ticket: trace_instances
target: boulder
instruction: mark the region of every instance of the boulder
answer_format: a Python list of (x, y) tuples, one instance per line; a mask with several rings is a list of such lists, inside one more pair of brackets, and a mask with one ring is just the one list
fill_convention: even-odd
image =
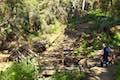
[(45, 42), (38, 41), (34, 41), (36, 42), (33, 42), (32, 47), (34, 52), (39, 53), (41, 53), (46, 50), (46, 47)]

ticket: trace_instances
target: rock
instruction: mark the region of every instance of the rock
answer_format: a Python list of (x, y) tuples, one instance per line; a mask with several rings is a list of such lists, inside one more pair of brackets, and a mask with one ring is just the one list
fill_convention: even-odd
[(79, 62), (79, 64), (84, 65), (85, 65), (86, 61), (85, 57), (83, 60), (82, 58)]
[(12, 32), (11, 33), (10, 32), (6, 38), (6, 41), (11, 42), (12, 41), (16, 41), (18, 39), (18, 35), (17, 37), (16, 33)]
[(115, 25), (117, 26), (113, 26), (110, 30), (112, 31), (110, 32), (116, 32), (116, 31), (120, 32), (120, 25)]
[(87, 60), (87, 65), (88, 67), (92, 67), (96, 66), (96, 61), (92, 60)]
[(102, 80), (97, 76), (93, 76), (95, 77), (91, 77), (87, 80)]
[(90, 70), (96, 73), (96, 75), (101, 75), (99, 74), (103, 73), (107, 72), (107, 69), (105, 68), (96, 67), (92, 67)]
[(0, 51), (8, 50), (9, 48), (10, 43), (5, 41), (1, 41), (0, 44)]
[(71, 56), (66, 56), (64, 59), (64, 65), (68, 67), (70, 67), (72, 65), (78, 65), (79, 61), (80, 60), (76, 58)]
[(52, 75), (57, 71), (55, 70), (43, 70), (43, 72), (41, 73), (44, 77), (48, 77)]
[(32, 47), (34, 52), (39, 53), (41, 53), (46, 50), (46, 48), (45, 43), (44, 43), (40, 41), (35, 41), (34, 43), (33, 41)]

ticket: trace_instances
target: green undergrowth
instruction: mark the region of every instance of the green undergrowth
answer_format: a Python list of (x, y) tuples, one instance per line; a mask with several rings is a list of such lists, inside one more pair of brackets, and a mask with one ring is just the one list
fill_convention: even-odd
[(118, 45), (116, 46), (120, 46), (120, 32), (118, 32), (114, 34), (113, 39), (114, 39), (113, 44)]
[(85, 74), (82, 72), (75, 70), (71, 71), (69, 71), (57, 72), (52, 76), (52, 80), (81, 80), (84, 76), (85, 78)]
[(35, 66), (36, 63), (37, 65), (36, 60), (37, 59), (34, 59), (30, 60), (30, 58), (28, 59), (24, 59), (19, 62), (13, 62), (13, 64), (8, 68), (4, 71), (0, 72), (0, 80), (79, 80), (85, 77), (85, 73), (82, 72), (78, 70), (67, 71), (67, 70), (59, 72), (56, 70), (56, 73), (52, 75), (52, 76), (47, 79), (47, 78), (40, 77), (40, 75), (41, 71), (42, 71), (40, 67)]
[(116, 67), (116, 80), (120, 80), (120, 62)]
[[(99, 33), (87, 34), (84, 33), (82, 39), (84, 40), (81, 40), (80, 45), (77, 49), (75, 49), (74, 53), (76, 56), (80, 56), (82, 53), (88, 55), (94, 56), (95, 55), (97, 51), (102, 49), (102, 44), (105, 43), (110, 47), (119, 46), (120, 46), (120, 33), (118, 32), (114, 33), (114, 35), (108, 35), (107, 33), (103, 32)], [(93, 37), (91, 39), (87, 39), (91, 36)]]
[[(80, 21), (80, 23), (85, 23), (92, 22), (92, 25), (90, 26), (94, 26), (90, 28), (90, 29), (92, 33), (88, 34), (90, 33), (83, 33), (82, 36), (82, 40), (80, 42), (80, 46), (76, 49), (75, 49), (74, 53), (76, 56), (80, 56), (81, 54), (85, 54), (87, 55), (92, 54), (90, 55), (95, 55), (96, 51), (101, 50), (102, 48), (102, 44), (105, 43), (110, 47), (119, 46), (120, 46), (120, 33), (115, 31), (114, 30), (114, 34), (113, 32), (111, 36), (110, 31), (107, 32), (107, 30), (105, 33), (104, 29), (110, 30), (110, 29), (116, 25), (118, 25), (120, 21), (118, 21), (120, 20), (112, 16), (112, 13), (110, 11), (104, 12), (102, 10), (98, 9), (94, 10), (87, 11), (89, 12), (84, 16), (79, 16), (77, 19), (76, 17), (71, 19), (71, 20), (70, 24), (71, 28), (76, 28), (76, 24), (78, 26)], [(91, 37), (93, 38), (89, 40), (90, 37)]]
[(37, 77), (38, 70), (39, 68), (33, 64), (37, 63), (36, 62), (36, 60), (34, 59), (30, 61), (30, 59), (24, 59), (19, 62), (13, 62), (13, 64), (8, 68), (4, 71), (0, 73), (0, 80), (35, 80)]

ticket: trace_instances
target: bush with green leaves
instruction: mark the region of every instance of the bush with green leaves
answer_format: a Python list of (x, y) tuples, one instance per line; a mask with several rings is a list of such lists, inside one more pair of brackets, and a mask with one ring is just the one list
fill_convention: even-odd
[(120, 63), (118, 63), (118, 65), (116, 67), (116, 80), (120, 80)]
[(117, 46), (120, 46), (120, 32), (118, 32), (114, 34), (113, 38), (114, 40), (113, 39), (113, 44)]
[(81, 80), (84, 76), (85, 78), (85, 74), (82, 72), (75, 70), (71, 70), (73, 71), (68, 71), (58, 72), (58, 71), (52, 76), (52, 80)]
[(84, 51), (84, 53), (89, 50), (86, 49), (88, 48), (87, 45), (88, 44), (87, 41), (88, 40), (84, 41), (80, 44), (80, 47), (76, 48), (74, 52), (75, 57), (76, 56), (80, 56), (82, 52), (83, 53)]
[(38, 69), (39, 68), (34, 65), (36, 62), (35, 60), (30, 61), (30, 59), (24, 59), (19, 62), (13, 62), (13, 63), (9, 68), (4, 71), (0, 73), (0, 80), (35, 80), (37, 77)]
[[(80, 43), (80, 46), (79, 47), (75, 49), (74, 53), (76, 56), (80, 56), (82, 52), (85, 56), (86, 53), (86, 55), (91, 53), (92, 52), (93, 54), (94, 51), (102, 49), (102, 44), (104, 43), (108, 45), (109, 47), (120, 46), (120, 33), (118, 32), (113, 33), (113, 35), (110, 35), (104, 32), (99, 33), (95, 32), (91, 34), (87, 34), (85, 33), (81, 35), (83, 35), (82, 40)], [(93, 37), (89, 40), (89, 37), (91, 36)], [(92, 39), (92, 42), (89, 41), (91, 41)]]

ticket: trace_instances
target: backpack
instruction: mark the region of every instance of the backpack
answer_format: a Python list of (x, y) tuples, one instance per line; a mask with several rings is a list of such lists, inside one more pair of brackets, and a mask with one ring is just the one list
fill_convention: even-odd
[(111, 53), (111, 48), (107, 47), (104, 49), (104, 53), (110, 55)]

